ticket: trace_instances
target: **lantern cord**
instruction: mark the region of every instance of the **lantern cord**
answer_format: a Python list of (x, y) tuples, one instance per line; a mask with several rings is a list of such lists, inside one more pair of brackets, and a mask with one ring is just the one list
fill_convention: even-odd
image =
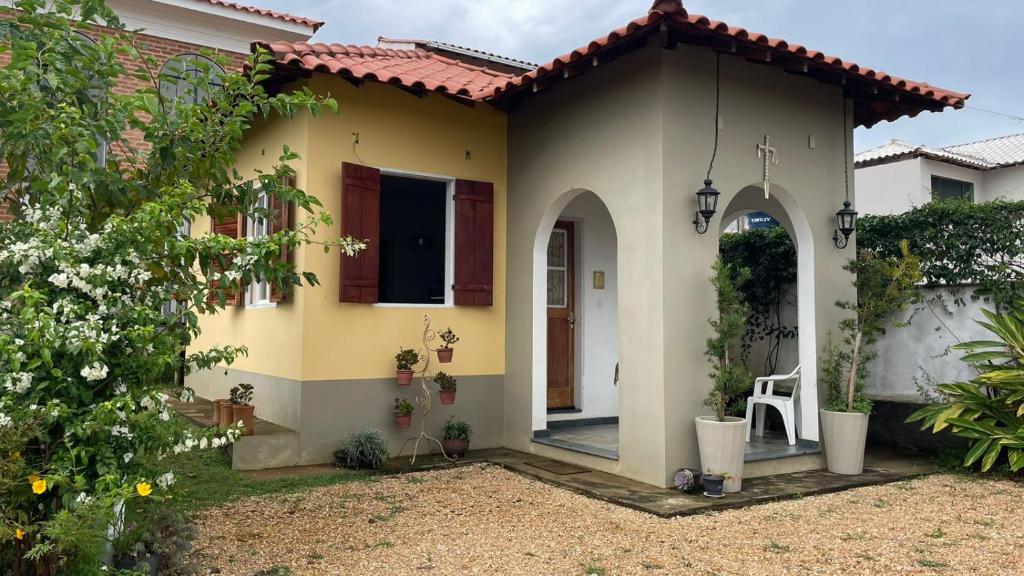
[(717, 154), (719, 146), (720, 100), (720, 66), (721, 54), (716, 51), (715, 91), (714, 148), (707, 172), (706, 180), (710, 180), (714, 164)]
[(842, 95), (843, 111), (842, 117), (843, 127), (843, 159), (844, 173), (845, 195), (846, 201), (849, 201), (849, 193), (850, 189), (849, 184), (849, 162), (848, 135), (847, 106), (847, 99), (844, 92)]

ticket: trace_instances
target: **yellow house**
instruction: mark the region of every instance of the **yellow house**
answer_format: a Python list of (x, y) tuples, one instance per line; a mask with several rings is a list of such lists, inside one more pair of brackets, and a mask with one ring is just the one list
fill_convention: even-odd
[[(590, 44), (522, 74), (491, 70), (480, 52), (461, 59), (454, 47), (442, 54), (416, 43), (409, 49), (316, 44), (263, 43), (277, 61), (273, 89), (305, 87), (338, 100), (341, 114), (271, 120), (253, 128), (238, 161), (241, 172), (270, 168), (286, 144), (299, 153), (297, 186), (318, 197), (336, 221), (318, 232), (324, 240), (348, 233), (371, 242), (358, 258), (342, 258), (311, 244), (292, 257), (297, 269), (316, 273), (321, 283), (276, 302), (265, 285), (246, 287), (237, 307), (204, 320), (198, 346), (245, 344), (250, 354), (229, 368), (189, 375), (188, 383), (202, 397), (219, 398), (242, 380), (255, 384), (257, 416), (295, 431), (293, 445), (264, 452), (259, 467), (326, 462), (347, 434), (370, 426), (386, 433), (396, 453), (408, 435), (391, 421), (394, 397), (411, 398), (416, 389), (396, 386), (394, 354), (401, 348), (419, 348), (426, 313), (437, 331), (451, 326), (460, 338), (453, 363), (442, 367), (460, 380), (455, 405), (433, 404), (426, 428), (434, 433), (453, 414), (474, 426), (473, 448), (506, 447), (583, 465), (657, 485), (668, 485), (676, 468), (699, 466), (694, 424), (710, 385), (702, 353), (715, 298), (707, 279), (721, 233), (732, 220), (752, 211), (767, 212), (785, 227), (797, 244), (801, 382), (796, 411), (798, 441), (748, 450), (746, 476), (822, 467), (817, 410), (826, 392), (817, 387), (817, 352), (840, 317), (831, 302), (854, 296), (841, 267), (852, 252), (836, 229), (836, 213), (852, 196), (852, 128), (946, 107), (962, 107), (967, 96), (883, 74), (824, 54), (687, 13), (678, 0), (658, 0), (648, 13)], [(716, 205), (697, 214), (697, 191), (707, 177), (722, 191)]]

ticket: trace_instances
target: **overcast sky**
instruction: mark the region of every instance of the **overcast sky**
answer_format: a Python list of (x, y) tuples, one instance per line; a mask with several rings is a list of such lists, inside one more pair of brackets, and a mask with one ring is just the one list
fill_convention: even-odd
[[(964, 2), (949, 0), (683, 0), (689, 11), (822, 51), (888, 73), (973, 95), (966, 109), (903, 119), (856, 132), (856, 149), (860, 151), (896, 138), (927, 145), (949, 145), (1024, 131), (1024, 122), (977, 110), (971, 106), (1024, 118), (1024, 43), (1021, 38), (1024, 21), (1024, 0), (976, 0)], [(315, 38), (320, 41), (375, 45), (378, 35), (445, 41), (535, 62), (546, 62), (646, 13), (651, 0), (250, 0), (254, 4), (327, 21)]]

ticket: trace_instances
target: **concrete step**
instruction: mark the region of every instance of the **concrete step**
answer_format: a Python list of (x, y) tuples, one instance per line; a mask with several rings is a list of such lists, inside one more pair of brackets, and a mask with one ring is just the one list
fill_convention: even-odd
[(759, 478), (771, 476), (816, 470), (823, 470), (826, 466), (824, 455), (820, 453), (813, 453), (780, 458), (744, 462), (743, 474), (744, 478)]
[[(297, 431), (261, 419), (254, 418), (254, 435), (241, 437), (227, 450), (231, 456), (233, 469), (247, 471), (291, 467), (297, 465), (300, 456), (299, 435)], [(184, 403), (174, 400), (169, 400), (169, 404), (179, 413), (199, 426), (213, 427), (213, 403), (208, 399), (196, 397), (191, 403)]]

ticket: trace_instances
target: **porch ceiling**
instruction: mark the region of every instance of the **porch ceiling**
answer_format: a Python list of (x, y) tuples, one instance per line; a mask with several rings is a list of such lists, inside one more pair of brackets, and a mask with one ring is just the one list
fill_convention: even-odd
[(841, 86), (846, 94), (855, 100), (854, 116), (856, 125), (869, 127), (883, 120), (893, 121), (903, 116), (913, 117), (923, 111), (940, 111), (947, 107), (962, 108), (970, 95), (934, 87), (926, 83), (903, 79), (788, 42), (687, 12), (679, 0), (656, 0), (648, 14), (578, 49), (559, 57), (531, 72), (498, 85), (485, 99), (502, 106), (511, 106), (529, 94), (543, 90), (556, 83), (584, 73), (590, 68), (608, 63), (620, 55), (645, 45), (648, 37), (656, 34), (663, 49), (673, 49), (680, 43), (709, 47), (718, 52), (744, 58), (751, 62), (779, 67), (790, 73), (812, 77), (821, 82)]

